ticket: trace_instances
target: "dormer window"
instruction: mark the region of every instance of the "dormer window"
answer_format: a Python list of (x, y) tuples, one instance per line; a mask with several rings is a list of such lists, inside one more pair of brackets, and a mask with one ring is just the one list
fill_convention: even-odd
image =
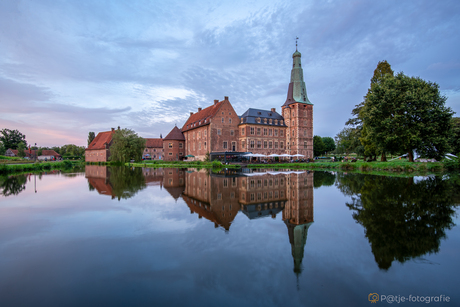
[(267, 124), (267, 118), (264, 119), (264, 124)]
[(273, 120), (271, 118), (269, 121), (269, 124), (272, 124), (273, 122)]
[(275, 120), (275, 125), (278, 125), (278, 120)]
[(243, 118), (241, 118), (241, 123), (243, 123)]
[(283, 125), (283, 120), (282, 121), (281, 119), (280, 124)]
[(261, 112), (257, 112), (258, 115), (261, 115)]
[(257, 123), (260, 123), (261, 121), (260, 117), (259, 119), (258, 117), (256, 120)]

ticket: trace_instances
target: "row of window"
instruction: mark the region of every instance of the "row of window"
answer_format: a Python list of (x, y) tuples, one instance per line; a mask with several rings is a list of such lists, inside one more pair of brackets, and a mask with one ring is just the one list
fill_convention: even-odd
[[(263, 121), (264, 124), (268, 124), (273, 125), (271, 124), (278, 125), (283, 125), (283, 120), (274, 119), (276, 120), (264, 118)], [(262, 119), (259, 117), (255, 119), (256, 123), (260, 124), (261, 122), (262, 124)], [(243, 123), (244, 123), (244, 118), (241, 118), (240, 122)]]
[[(256, 135), (273, 136), (278, 137), (278, 134), (280, 137), (284, 137), (284, 129), (279, 129), (263, 128), (250, 127), (250, 135)], [(245, 128), (241, 128), (241, 135), (245, 135)]]
[[(168, 143), (168, 147), (171, 148), (173, 148), (173, 143)], [(179, 148), (183, 149), (181, 148), (183, 148), (183, 144), (181, 141), (179, 144)]]
[[(190, 136), (191, 138), (191, 135), (194, 140), (196, 136), (195, 131), (191, 134), (189, 132), (188, 136), (188, 140), (190, 140)], [(198, 138), (201, 138), (201, 131), (198, 131), (197, 134)], [(204, 130), (203, 133), (204, 137), (208, 136), (207, 135), (207, 130)]]
[[(268, 149), (272, 149), (272, 148), (276, 149), (281, 148), (279, 149), (284, 149), (284, 141), (280, 141), (279, 143), (276, 141), (275, 142), (271, 141), (261, 141), (249, 140), (248, 143), (250, 149), (255, 149), (253, 148), (262, 149), (260, 148)], [(242, 144), (242, 148), (246, 148), (246, 142), (244, 141), (242, 141), (241, 146)], [(263, 144), (263, 148), (262, 146)]]

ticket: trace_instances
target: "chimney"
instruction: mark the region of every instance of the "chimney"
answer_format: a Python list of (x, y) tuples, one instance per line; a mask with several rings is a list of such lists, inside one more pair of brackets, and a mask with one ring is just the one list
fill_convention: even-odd
[(114, 131), (115, 129), (116, 128), (111, 128), (111, 131)]
[(227, 101), (228, 101), (228, 96), (224, 96), (224, 100)]
[(219, 101), (216, 99), (214, 101), (214, 105), (216, 105)]
[(275, 113), (276, 112), (276, 108), (271, 108), (271, 112)]
[(190, 112), (190, 116), (191, 116), (195, 113), (192, 112)]
[(198, 109), (198, 111), (199, 113), (202, 109), (200, 106)]

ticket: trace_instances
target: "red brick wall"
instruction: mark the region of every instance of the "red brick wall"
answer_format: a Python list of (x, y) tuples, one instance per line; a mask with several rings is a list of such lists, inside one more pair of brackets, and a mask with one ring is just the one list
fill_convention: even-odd
[(164, 159), (162, 160), (169, 161), (177, 161), (182, 160), (185, 155), (186, 150), (185, 149), (185, 143), (184, 141), (172, 140), (164, 140), (163, 143), (164, 155)]
[(88, 162), (107, 162), (110, 155), (109, 150), (107, 149), (102, 149), (100, 150), (86, 150), (85, 153), (85, 161)]
[(154, 160), (159, 160), (164, 158), (164, 151), (163, 147), (154, 147), (156, 148), (150, 147), (146, 147), (143, 152), (143, 156), (144, 158), (146, 154), (149, 154), (151, 159)]
[[(266, 155), (275, 154), (282, 154), (286, 153), (286, 127), (282, 127), (278, 125), (271, 125), (247, 124), (243, 124), (239, 126), (239, 148), (243, 151), (257, 153)], [(254, 148), (251, 148), (251, 141), (254, 141)], [(254, 134), (251, 134), (251, 128), (254, 128)], [(265, 128), (268, 134), (264, 135), (264, 130)], [(258, 148), (258, 141), (261, 145), (261, 148)], [(260, 135), (258, 135), (258, 130), (256, 129), (260, 129)], [(281, 142), (283, 142), (283, 148), (281, 148)], [(265, 148), (265, 141), (267, 145), (267, 148)], [(242, 134), (242, 130), (244, 130), (244, 134)], [(272, 145), (270, 149), (270, 147), (270, 141)], [(270, 133), (270, 128), (271, 130), (271, 136)], [(244, 149), (243, 146), (243, 141), (244, 143)], [(277, 144), (275, 147), (275, 143)]]
[[(283, 108), (282, 114), (288, 127), (289, 127), (286, 133), (286, 140), (289, 144), (287, 153), (292, 154), (301, 154), (308, 158), (313, 158), (313, 106), (301, 103), (295, 103)], [(295, 124), (292, 124), (293, 120)]]
[[(210, 126), (211, 126), (211, 140), (210, 142), (211, 152), (236, 151), (240, 151), (238, 144), (238, 130), (239, 118), (228, 100), (226, 100), (222, 105), (214, 117), (212, 118)], [(224, 142), (227, 142), (227, 148), (224, 148)], [(234, 142), (235, 147), (233, 151), (232, 142)]]
[(186, 139), (186, 155), (190, 154), (195, 156), (196, 159), (203, 160), (206, 155), (206, 153), (210, 152), (209, 142), (210, 138), (210, 125), (206, 125), (184, 132), (184, 136)]

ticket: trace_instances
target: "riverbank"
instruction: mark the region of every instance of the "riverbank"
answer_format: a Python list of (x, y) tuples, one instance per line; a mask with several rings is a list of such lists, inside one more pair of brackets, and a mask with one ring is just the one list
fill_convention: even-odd
[(78, 161), (74, 162), (67, 160), (60, 162), (41, 162), (37, 163), (17, 164), (0, 164), (0, 175), (6, 175), (15, 173), (30, 172), (38, 172), (56, 169), (67, 169), (72, 168), (78, 166), (83, 166), (84, 164)]
[(247, 168), (282, 168), (305, 169), (315, 169), (342, 170), (379, 171), (402, 172), (410, 172), (419, 171), (423, 172), (427, 171), (432, 172), (437, 172), (455, 169), (455, 165), (448, 165), (444, 162), (402, 162), (399, 161), (395, 162), (325, 162), (303, 163), (291, 163), (269, 164), (249, 164)]

